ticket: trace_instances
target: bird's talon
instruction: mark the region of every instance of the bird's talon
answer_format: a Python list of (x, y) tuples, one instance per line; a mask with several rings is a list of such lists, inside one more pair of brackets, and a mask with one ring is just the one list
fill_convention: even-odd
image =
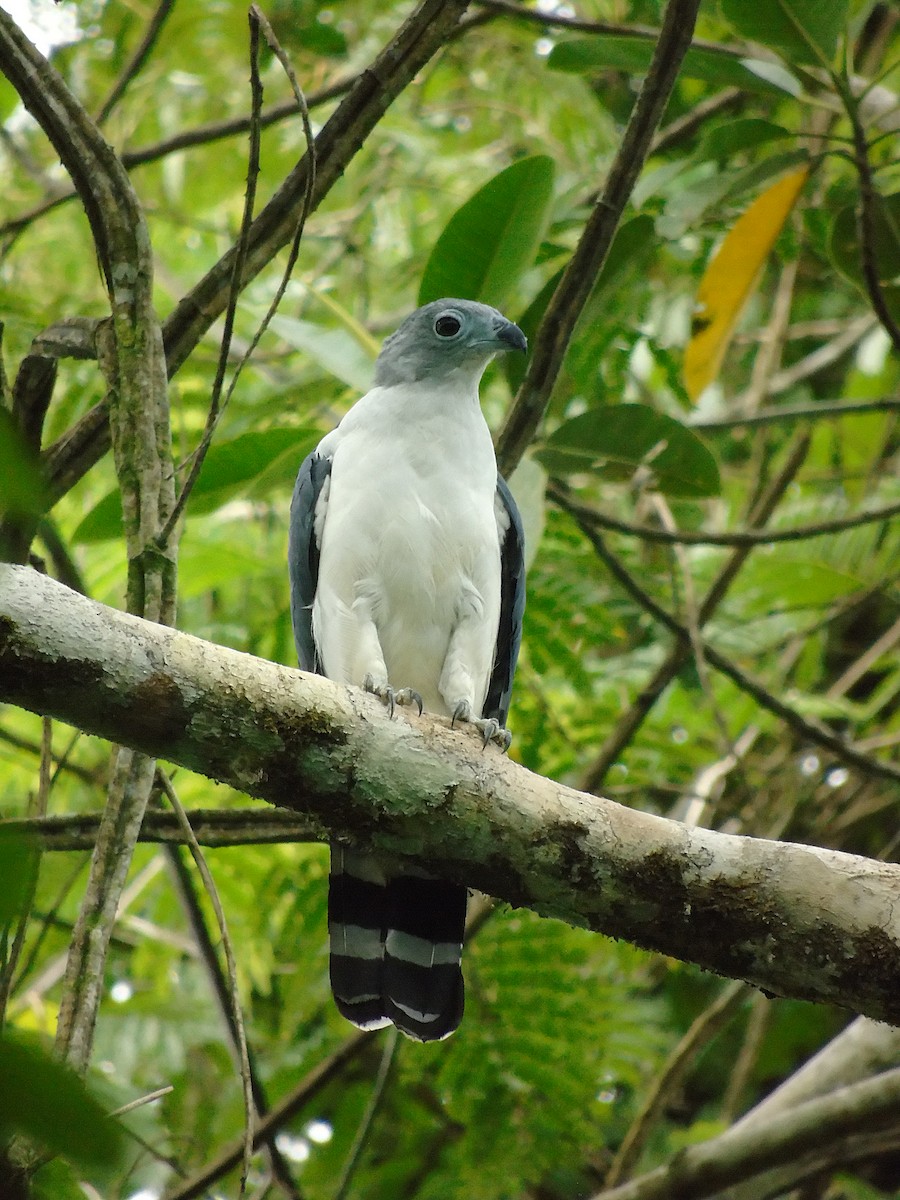
[(495, 738), (500, 728), (499, 723), (496, 719), (491, 718), (474, 722), (481, 733), (484, 750), (491, 740)]
[(423, 715), (424, 707), (422, 698), (420, 694), (412, 688), (407, 687), (398, 690), (394, 694), (394, 699), (397, 704), (404, 705), (415, 704), (417, 708), (419, 716)]
[(493, 740), (505, 754), (511, 744), (512, 734), (495, 718), (478, 718), (472, 716), (470, 703), (464, 699), (458, 702), (454, 708), (451, 720), (451, 729), (455, 727), (457, 721), (470, 723), (477, 728), (481, 736), (484, 748)]
[(425, 709), (421, 695), (412, 688), (393, 689), (390, 685), (376, 685), (370, 672), (364, 678), (362, 687), (365, 691), (378, 697), (387, 707), (389, 719), (393, 719), (396, 705), (416, 704), (420, 717)]

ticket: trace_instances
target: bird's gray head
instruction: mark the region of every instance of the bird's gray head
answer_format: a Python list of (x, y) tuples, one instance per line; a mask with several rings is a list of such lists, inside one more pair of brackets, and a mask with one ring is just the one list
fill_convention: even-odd
[(520, 329), (494, 308), (474, 301), (453, 298), (434, 301), (414, 311), (384, 343), (376, 364), (375, 379), (376, 386), (385, 387), (443, 377), (461, 369), (475, 376), (476, 382), (490, 359), (499, 353), (512, 350), (527, 351), (527, 341)]

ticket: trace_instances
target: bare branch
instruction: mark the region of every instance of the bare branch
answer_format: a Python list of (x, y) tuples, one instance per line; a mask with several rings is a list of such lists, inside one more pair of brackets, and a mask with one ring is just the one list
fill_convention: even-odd
[[(888, 762), (873, 758), (848, 741), (793, 709), (708, 643), (704, 641), (703, 648), (707, 662), (749, 695), (764, 709), (779, 717), (801, 740), (827, 749), (840, 761), (871, 777), (900, 781), (900, 769)], [(584, 523), (581, 528), (591, 543), (597, 555), (613, 576), (652, 617), (681, 639), (683, 653), (689, 656), (689, 634), (687, 628), (661, 606), (641, 587), (615, 555), (609, 551), (599, 533)], [(663, 682), (664, 671), (677, 649), (676, 645), (648, 688), (652, 698), (654, 687)], [(596, 767), (596, 762), (585, 775), (589, 783)], [(612, 745), (612, 736), (606, 745)]]
[[(423, 0), (369, 67), (353, 79), (348, 94), (316, 138), (317, 171), (310, 212), (318, 207), (393, 101), (457, 29), (468, 0)], [(175, 374), (205, 333), (226, 308), (236, 252), (233, 246), (182, 300), (162, 324), (169, 377)], [(297, 226), (297, 201), (306, 191), (309, 155), (300, 161), (251, 225), (241, 287), (247, 286), (293, 236)], [(109, 445), (106, 418), (109, 400), (104, 400), (82, 418), (76, 427), (47, 452), (46, 465), (52, 496), (57, 499), (103, 456)]]
[(768, 408), (760, 410), (752, 415), (724, 420), (699, 420), (692, 423), (691, 428), (707, 432), (725, 432), (769, 424), (797, 421), (836, 420), (848, 416), (862, 415), (874, 412), (900, 412), (900, 399), (893, 397), (882, 397), (865, 401), (822, 401), (811, 404)]
[(612, 1187), (629, 1174), (637, 1161), (668, 1099), (679, 1086), (699, 1054), (709, 1043), (731, 1020), (748, 995), (746, 986), (739, 983), (731, 983), (723, 989), (713, 1002), (696, 1018), (667, 1059), (659, 1075), (648, 1091), (616, 1154), (605, 1180), (606, 1188)]
[(692, 36), (700, 0), (669, 0), (652, 60), (621, 143), (600, 196), (541, 321), (527, 372), (497, 439), (499, 468), (506, 476), (512, 472), (539, 427), (575, 327), (609, 251), (618, 223), (647, 155)]
[(867, 1135), (880, 1131), (879, 1145), (882, 1150), (900, 1145), (900, 1132), (897, 1128), (897, 1107), (900, 1102), (900, 1068), (801, 1104), (771, 1122), (744, 1129), (737, 1125), (718, 1137), (684, 1149), (668, 1163), (631, 1182), (599, 1193), (594, 1200), (668, 1200), (675, 1195), (681, 1200), (693, 1200), (714, 1195), (722, 1187), (808, 1155), (804, 1176), (849, 1162), (872, 1152)]
[[(255, 807), (240, 809), (210, 809), (188, 810), (187, 815), (198, 844), (212, 848), (246, 845), (273, 844), (318, 841), (322, 839), (321, 830), (295, 814), (281, 809)], [(101, 813), (80, 814), (57, 814), (40, 817), (9, 818), (0, 820), (0, 838), (22, 836), (36, 838), (44, 851), (73, 851), (94, 849)], [(139, 836), (140, 842), (183, 846), (188, 841), (174, 814), (149, 809), (145, 815)]]
[[(52, 143), (77, 188), (87, 214), (109, 297), (111, 316), (98, 330), (98, 357), (111, 391), (110, 419), (128, 548), (128, 599), (130, 610), (162, 623), (173, 620), (175, 589), (174, 545), (166, 556), (154, 550), (154, 540), (175, 502), (165, 367), (161, 330), (152, 303), (153, 267), (149, 236), (143, 214), (124, 168), (60, 76), (32, 45), (5, 12), (0, 9), (0, 65)], [(57, 1032), (57, 1048), (76, 1070), (85, 1071), (90, 1057), (107, 947), (154, 775), (155, 763), (129, 748), (118, 751), (84, 900), (72, 938)]]
[[(569, 30), (582, 33), (621, 37), (654, 42), (661, 37), (661, 29), (635, 24), (622, 24), (587, 20), (539, 8), (530, 9), (512, 0), (477, 0), (478, 6), (498, 15), (510, 17), (527, 23), (540, 25), (544, 28)], [(734, 58), (747, 57), (747, 47), (739, 47), (693, 38), (689, 43), (692, 47)]]
[(98, 126), (103, 124), (124, 95), (128, 87), (138, 75), (148, 59), (154, 48), (164, 25), (174, 6), (175, 0), (160, 0), (141, 41), (114, 84), (110, 92), (98, 111), (96, 121)]
[(900, 502), (846, 517), (837, 518), (791, 529), (763, 530), (746, 529), (723, 533), (671, 530), (656, 526), (630, 523), (571, 500), (555, 481), (551, 481), (547, 491), (550, 498), (559, 501), (565, 509), (587, 523), (632, 537), (637, 537), (650, 542), (691, 545), (746, 546), (762, 545), (811, 539), (889, 520), (900, 515)]
[[(690, 632), (679, 622), (679, 636), (650, 680), (642, 688), (629, 709), (625, 711), (607, 737), (595, 759), (584, 775), (581, 785), (589, 792), (601, 787), (610, 767), (633, 737), (661, 695), (689, 659), (691, 653)], [(778, 476), (771, 482), (754, 506), (749, 522), (751, 526), (761, 527), (765, 525), (801, 466), (808, 449), (809, 438), (801, 435), (797, 440)], [(699, 629), (708, 621), (724, 598), (747, 559), (752, 547), (743, 545), (736, 547), (711, 584), (699, 608), (697, 619)], [(596, 531), (577, 517), (580, 527), (601, 557), (605, 554), (605, 547)], [(556, 502), (563, 503), (557, 487)]]

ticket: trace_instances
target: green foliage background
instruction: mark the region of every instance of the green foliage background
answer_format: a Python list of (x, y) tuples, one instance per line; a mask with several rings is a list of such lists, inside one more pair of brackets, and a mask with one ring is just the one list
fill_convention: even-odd
[[(565, 479), (582, 502), (636, 525), (658, 525), (660, 495), (681, 530), (741, 531), (756, 497), (805, 433), (810, 446), (770, 525), (782, 531), (897, 504), (897, 361), (864, 287), (858, 229), (859, 183), (840, 95), (823, 68), (848, 63), (886, 105), (866, 126), (878, 197), (875, 253), (889, 302), (896, 300), (898, 24), (884, 4), (793, 2), (809, 36), (771, 15), (789, 5), (704, 4), (694, 47), (664, 118), (668, 136), (647, 166), (565, 360), (532, 461), (513, 480), (533, 533), (524, 644), (511, 717), (514, 756), (537, 772), (577, 785), (666, 655), (671, 640), (605, 569), (570, 513), (545, 498), (546, 471)], [(293, 666), (284, 550), (290, 490), (298, 462), (366, 386), (376, 345), (420, 299), (456, 292), (496, 301), (533, 336), (619, 143), (653, 40), (593, 33), (501, 15), (487, 5), (390, 109), (309, 224), (281, 312), (241, 377), (189, 505), (179, 560), (179, 627), (203, 637)], [(561, 1200), (593, 1194), (667, 1054), (723, 985), (698, 970), (501, 906), (466, 948), (467, 1014), (458, 1036), (439, 1046), (400, 1045), (350, 1188), (349, 1196)], [(204, 1164), (242, 1128), (241, 1093), (223, 1022), (161, 849), (142, 846), (112, 949), (94, 1059), (110, 1108), (167, 1084), (171, 1093), (126, 1118), (138, 1136), (103, 1196), (156, 1195)], [(776, 542), (753, 549), (705, 630), (711, 642), (798, 712), (821, 719), (875, 756), (895, 756), (900, 733), (898, 522), (875, 520), (828, 536)], [(709, 769), (745, 747), (705, 796), (701, 819), (717, 829), (802, 840), (896, 859), (895, 792), (807, 743), (728, 680), (693, 661), (665, 689), (597, 786), (621, 802), (684, 818)], [(319, 846), (270, 844), (207, 852), (239, 956), (239, 982), (254, 1061), (272, 1103), (351, 1036), (328, 999), (325, 915), (327, 851)], [(86, 218), (71, 199), (16, 223), (67, 186), (52, 150), (3, 84), (3, 194), (0, 203), (0, 314), (9, 379), (37, 334), (66, 315), (103, 317), (107, 306)], [(126, 153), (249, 111), (246, 10), (231, 0), (175, 5), (147, 62), (103, 126), (108, 141)], [(839, 1029), (846, 1015), (793, 1002), (746, 1000), (661, 1113), (643, 1152), (645, 1168), (728, 1123)], [(154, 238), (157, 310), (167, 314), (236, 239), (247, 167), (246, 137), (233, 135), (164, 153), (131, 172)], [(714, 247), (763, 188), (807, 157), (813, 174), (748, 307), (717, 383), (692, 410), (679, 375), (698, 283)], [(400, 24), (408, 6), (351, 0), (273, 0), (266, 10), (308, 96), (364, 67)], [(52, 508), (34, 546), (51, 570), (107, 604), (122, 604), (125, 559), (112, 459), (107, 455)], [(6, 1021), (51, 1037), (59, 1005), (59, 969), (80, 899), (88, 852), (44, 854)], [(290, 1121), (279, 1144), (309, 1200), (332, 1197), (371, 1095), (382, 1048), (368, 1045)], [(79, 38), (52, 59), (89, 111), (96, 113), (147, 27), (150, 4), (95, 0), (78, 5)], [(648, 595), (683, 618), (735, 551), (706, 543), (688, 549), (610, 532), (609, 545)], [(51, 812), (92, 813), (102, 807), (110, 748), (57, 725), (52, 728)], [(37, 790), (42, 722), (8, 707), (0, 713), (0, 816), (25, 815)], [(171, 381), (176, 459), (188, 457), (203, 429), (217, 354), (217, 327)], [(96, 363), (64, 360), (43, 433), (50, 445), (104, 395)], [(265, 201), (304, 150), (300, 118), (290, 115), (263, 130), (260, 199)], [(657, 0), (582, 0), (576, 16), (635, 30), (660, 24)], [(278, 283), (283, 256), (243, 292), (237, 313), (236, 348), (250, 341)], [(9, 433), (0, 444), (6, 508), (29, 507), (33, 484)], [(174, 780), (186, 808), (243, 806), (245, 799), (181, 771)], [(521, 366), (491, 367), (482, 392), (489, 423), (499, 428)], [(71, 1196), (93, 1166), (56, 1162), (35, 1177), (40, 1195)], [(291, 98), (279, 65), (265, 57), (266, 104)], [(725, 88), (736, 89), (702, 121), (688, 119)], [(252, 1183), (264, 1195), (267, 1166), (260, 1156)], [(644, 461), (662, 437), (671, 460)], [(317, 130), (335, 101), (311, 106)], [(779, 325), (774, 297), (789, 303), (789, 320)], [(888, 403), (838, 415), (833, 405)], [(214, 1194), (237, 1195), (234, 1172)], [(862, 1192), (837, 1182), (832, 1197)], [(763, 369), (771, 337), (780, 349)]]

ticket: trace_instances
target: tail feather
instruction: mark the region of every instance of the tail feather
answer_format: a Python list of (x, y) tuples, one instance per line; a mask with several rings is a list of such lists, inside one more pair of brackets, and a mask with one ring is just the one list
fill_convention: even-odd
[(329, 895), (329, 926), (331, 945), (331, 981), (337, 1007), (345, 1017), (361, 1028), (373, 1029), (391, 1023), (412, 1039), (427, 1041), (444, 1039), (458, 1027), (463, 1013), (463, 981), (460, 964), (468, 892), (463, 887), (420, 875), (386, 876), (377, 860), (334, 848)]

